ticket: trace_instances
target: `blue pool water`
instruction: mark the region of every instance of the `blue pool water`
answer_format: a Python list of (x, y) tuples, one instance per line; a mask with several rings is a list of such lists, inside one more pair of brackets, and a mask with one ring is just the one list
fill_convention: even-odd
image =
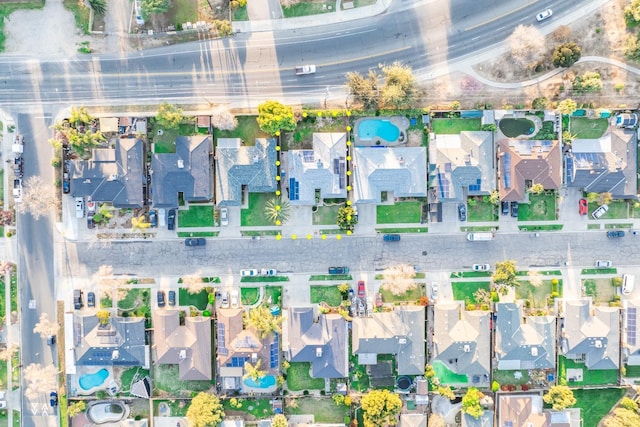
[(384, 140), (390, 142), (395, 142), (398, 138), (400, 134), (399, 128), (388, 120), (376, 119), (365, 119), (359, 123), (357, 131), (358, 138), (362, 140), (370, 140), (376, 137), (382, 138)]
[(103, 368), (95, 373), (91, 374), (86, 374), (79, 377), (79, 383), (80, 387), (84, 390), (90, 390), (96, 387), (101, 386), (109, 375), (109, 371)]
[(260, 378), (256, 381), (250, 378), (244, 379), (244, 384), (249, 387), (258, 388), (268, 388), (276, 384), (276, 380), (275, 376), (271, 375), (267, 375), (267, 376)]

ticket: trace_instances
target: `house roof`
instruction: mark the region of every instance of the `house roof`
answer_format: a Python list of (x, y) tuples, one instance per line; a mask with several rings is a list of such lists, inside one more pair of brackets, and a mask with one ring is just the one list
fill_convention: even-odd
[(348, 363), (347, 323), (344, 318), (337, 314), (321, 314), (317, 320), (312, 307), (299, 307), (288, 310), (287, 317), (283, 331), (283, 350), (290, 362), (311, 362), (311, 377), (316, 378), (343, 378), (349, 376)]
[(466, 311), (462, 300), (449, 303), (440, 303), (434, 306), (434, 349), (432, 359), (440, 361), (450, 370), (458, 374), (468, 375), (470, 384), (488, 383), (488, 378), (490, 366), (490, 344), (489, 313), (482, 311)]
[(638, 325), (640, 325), (640, 300), (626, 300), (627, 305), (624, 311), (624, 331), (622, 335), (622, 340), (626, 349), (628, 349), (629, 353), (627, 364), (636, 366), (640, 365), (640, 329), (638, 329)]
[(92, 153), (92, 158), (88, 160), (72, 160), (71, 177), (71, 195), (75, 197), (89, 197), (96, 202), (112, 202), (114, 207), (123, 208), (138, 208), (143, 206), (143, 184), (146, 180), (143, 168), (143, 144), (141, 140), (130, 138), (120, 138), (116, 141), (115, 148), (93, 148)]
[(444, 201), (453, 200), (461, 201), (466, 198), (467, 194), (488, 194), (496, 188), (495, 175), (495, 160), (493, 138), (493, 133), (486, 131), (464, 131), (459, 134), (453, 135), (438, 135), (430, 142), (429, 149), (430, 173), (430, 186), (436, 190), (437, 198)]
[(495, 344), (495, 354), (498, 361), (498, 369), (541, 369), (554, 368), (556, 363), (555, 316), (524, 316), (522, 300), (515, 303), (497, 303), (497, 314)]
[(117, 133), (119, 130), (119, 122), (118, 118), (114, 117), (103, 117), (99, 119), (99, 124), (100, 132), (105, 133)]
[(216, 150), (216, 194), (217, 204), (221, 206), (239, 206), (242, 202), (242, 192), (243, 186), (250, 192), (256, 193), (265, 192), (276, 192), (276, 179), (277, 169), (275, 164), (276, 160), (276, 140), (272, 138), (257, 138), (254, 146), (242, 146), (242, 141), (238, 138), (218, 138)]
[(398, 375), (418, 375), (424, 373), (425, 359), (425, 310), (423, 306), (408, 306), (404, 307), (397, 307), (391, 312), (373, 313), (372, 317), (355, 317), (352, 321), (352, 350), (354, 354), (363, 355), (392, 354), (396, 355)]
[(580, 358), (584, 355), (584, 362), (587, 368), (592, 370), (619, 369), (620, 337), (620, 310), (616, 307), (591, 306), (590, 298), (573, 301), (565, 301), (565, 320), (565, 334), (567, 346), (566, 357), (571, 359)]
[(211, 318), (201, 317), (184, 317), (184, 325), (180, 326), (180, 310), (155, 310), (153, 314), (155, 359), (157, 364), (177, 364), (179, 368), (179, 379), (184, 380), (208, 380), (212, 379), (211, 358)]
[(462, 413), (462, 420), (461, 427), (494, 427), (494, 411), (490, 410), (485, 410), (480, 417), (476, 419), (476, 418), (466, 413)]
[(543, 413), (543, 402), (541, 394), (513, 394), (500, 394), (498, 400), (498, 425), (502, 427), (511, 425), (512, 426), (544, 427), (548, 426), (546, 414)]
[(425, 414), (411, 413), (402, 413), (400, 417), (399, 427), (427, 427), (427, 418)]
[(427, 189), (426, 147), (355, 147), (354, 152), (354, 203), (379, 203), (381, 199), (381, 192), (385, 191), (392, 192), (394, 197), (427, 197)]
[(292, 204), (309, 205), (316, 205), (315, 193), (318, 188), (323, 198), (346, 198), (346, 156), (347, 152), (346, 143), (347, 133), (313, 133), (313, 150), (289, 150), (288, 157), (289, 199)]
[(636, 136), (634, 130), (620, 129), (614, 129), (598, 139), (577, 139), (572, 142), (571, 151), (567, 155), (567, 182), (569, 186), (580, 188), (587, 192), (594, 192), (598, 193), (609, 192), (616, 198), (625, 198), (636, 197), (637, 191), (637, 182), (636, 178), (637, 166), (635, 161), (637, 154)]
[(178, 193), (183, 193), (184, 201), (206, 201), (212, 198), (211, 156), (212, 146), (211, 137), (207, 135), (198, 135), (194, 136), (177, 136), (176, 141), (176, 153), (155, 153), (152, 158), (152, 172), (153, 206), (157, 208), (178, 208)]
[(82, 366), (88, 365), (117, 366), (147, 366), (147, 351), (145, 343), (145, 319), (136, 317), (111, 317), (107, 326), (100, 326), (98, 318), (94, 315), (82, 315), (75, 313), (73, 318), (74, 342), (74, 350), (77, 365)]
[(521, 201), (525, 200), (527, 188), (526, 183), (542, 184), (545, 189), (559, 190), (562, 180), (562, 158), (560, 146), (557, 140), (552, 141), (504, 139), (499, 142), (499, 157), (498, 168), (500, 199), (506, 201)]

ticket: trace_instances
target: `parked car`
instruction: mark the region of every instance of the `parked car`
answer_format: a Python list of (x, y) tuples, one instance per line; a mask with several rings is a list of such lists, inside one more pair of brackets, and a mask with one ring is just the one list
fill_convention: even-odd
[(56, 341), (56, 337), (55, 335), (51, 335), (47, 337), (47, 344), (51, 346), (55, 345)]
[(52, 407), (56, 407), (58, 404), (58, 396), (57, 392), (53, 391), (51, 391), (49, 396), (50, 400), (50, 406)]
[(349, 268), (345, 266), (341, 267), (329, 267), (328, 269), (328, 273), (331, 274), (348, 274), (349, 272)]
[(239, 305), (239, 293), (237, 289), (235, 289), (231, 291), (231, 307), (233, 308), (237, 308)]
[(206, 239), (204, 238), (188, 238), (186, 239), (185, 240), (185, 245), (190, 247), (197, 246), (205, 246), (206, 244)]
[(156, 228), (158, 225), (158, 219), (157, 212), (154, 210), (150, 210), (149, 215), (149, 221), (151, 225), (151, 227)]
[(88, 215), (87, 218), (87, 226), (89, 229), (93, 229), (95, 228), (95, 224), (94, 217), (93, 215)]
[(63, 186), (62, 184), (63, 189), (63, 193), (65, 194), (69, 194), (70, 192), (70, 181), (65, 180), (64, 182), (63, 180)]
[(96, 211), (96, 203), (90, 200), (86, 203), (87, 213), (90, 214), (94, 214)]
[(612, 230), (607, 232), (607, 237), (611, 239), (624, 237), (625, 236), (625, 232), (621, 230)]
[(81, 309), (83, 305), (82, 295), (82, 291), (77, 289), (75, 290), (74, 291), (74, 308), (77, 310)]
[(390, 242), (396, 242), (401, 240), (401, 238), (400, 234), (385, 234), (383, 237), (383, 241)]
[(608, 210), (608, 205), (604, 204), (600, 206), (592, 213), (592, 218), (594, 219), (598, 219), (604, 215)]
[(95, 293), (93, 292), (89, 292), (88, 295), (87, 303), (88, 307), (92, 308), (96, 306)]
[(158, 291), (157, 294), (157, 299), (158, 307), (164, 307), (166, 303), (165, 296), (165, 292), (163, 291)]
[(229, 308), (229, 296), (228, 292), (224, 291), (221, 294), (221, 307), (224, 308)]
[(76, 217), (79, 218), (83, 218), (84, 216), (84, 208), (85, 210), (84, 203), (84, 199), (81, 197), (76, 197), (75, 199), (76, 213)]
[(257, 269), (245, 269), (241, 270), (241, 276), (257, 276), (259, 273)]
[(261, 269), (261, 270), (260, 274), (264, 276), (276, 276), (278, 272), (277, 271), (276, 269)]
[(519, 206), (518, 202), (514, 202), (516, 201), (510, 203), (511, 212), (511, 216), (515, 218), (519, 217), (518, 216), (518, 210)]
[(438, 285), (436, 282), (432, 282), (431, 285), (431, 297), (432, 299), (436, 299), (438, 295)]
[(382, 306), (383, 304), (382, 294), (378, 292), (378, 293), (375, 294), (375, 306), (378, 307)]
[(473, 264), (472, 269), (475, 271), (489, 271), (490, 269), (490, 265), (488, 264)]
[(171, 290), (168, 293), (168, 302), (169, 306), (175, 306), (176, 304), (176, 295), (175, 291)]
[(553, 13), (552, 9), (547, 9), (538, 14), (536, 16), (537, 21), (540, 22), (545, 20), (551, 17)]
[(358, 297), (360, 298), (364, 298), (366, 293), (365, 286), (365, 282), (363, 281), (358, 281)]
[(459, 204), (458, 207), (458, 216), (460, 221), (462, 222), (466, 222), (467, 218), (467, 212), (465, 204)]
[(587, 200), (583, 198), (579, 200), (579, 214), (582, 215), (587, 215), (588, 211), (588, 204)]
[(502, 201), (501, 204), (501, 209), (502, 215), (508, 215), (510, 210), (509, 207), (509, 202), (505, 201)]
[(229, 222), (228, 219), (228, 209), (226, 208), (221, 208), (220, 213), (220, 217), (221, 225), (223, 226), (227, 226)]
[(176, 213), (175, 209), (170, 209), (168, 212), (167, 218), (168, 230), (174, 230), (175, 228), (175, 223)]
[(608, 260), (597, 260), (595, 264), (596, 267), (599, 268), (608, 268), (612, 266), (612, 261)]

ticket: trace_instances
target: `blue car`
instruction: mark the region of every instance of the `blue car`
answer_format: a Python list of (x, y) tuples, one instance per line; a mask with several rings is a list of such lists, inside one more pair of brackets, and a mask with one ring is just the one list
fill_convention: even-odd
[(149, 213), (149, 221), (151, 225), (151, 227), (156, 228), (158, 225), (157, 213), (155, 210), (151, 210)]
[(401, 238), (400, 234), (385, 234), (383, 237), (383, 241), (388, 242), (396, 242), (401, 240)]
[(53, 391), (50, 394), (50, 406), (52, 407), (56, 407), (58, 404), (58, 396), (57, 392)]

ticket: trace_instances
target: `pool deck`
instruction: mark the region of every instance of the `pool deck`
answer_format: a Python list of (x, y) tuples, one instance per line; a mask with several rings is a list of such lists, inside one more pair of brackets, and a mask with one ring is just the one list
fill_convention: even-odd
[[(389, 117), (364, 117), (357, 120), (354, 125), (354, 141), (355, 145), (360, 147), (367, 146), (371, 147), (378, 146), (385, 146), (390, 147), (402, 145), (408, 142), (407, 131), (410, 124), (409, 119), (403, 116), (393, 116)], [(385, 120), (390, 122), (398, 128), (400, 132), (399, 138), (395, 141), (389, 141), (377, 136), (370, 139), (361, 139), (358, 135), (358, 129), (361, 122), (366, 120)]]

